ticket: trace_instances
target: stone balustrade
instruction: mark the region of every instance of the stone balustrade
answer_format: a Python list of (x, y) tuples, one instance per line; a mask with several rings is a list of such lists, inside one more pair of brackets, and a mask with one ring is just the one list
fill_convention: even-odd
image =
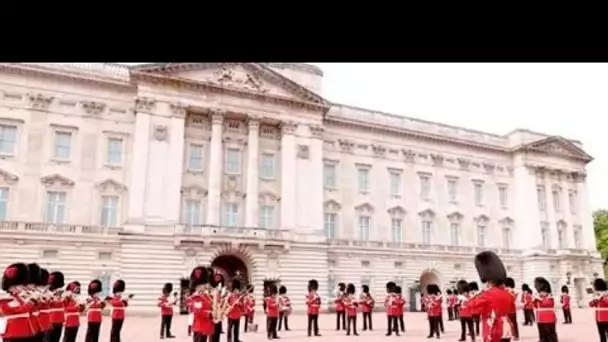
[(27, 234), (34, 234), (38, 233), (43, 234), (51, 234), (55, 233), (60, 234), (91, 235), (116, 235), (123, 230), (122, 227), (112, 227), (98, 226), (80, 225), (41, 223), (14, 221), (0, 221), (0, 232), (22, 233)]

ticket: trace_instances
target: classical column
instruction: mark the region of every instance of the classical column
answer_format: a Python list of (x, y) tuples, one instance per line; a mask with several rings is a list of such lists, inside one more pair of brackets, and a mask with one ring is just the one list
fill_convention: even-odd
[(592, 212), (590, 208), (586, 179), (586, 174), (582, 173), (576, 173), (574, 176), (576, 183), (578, 207), (577, 213), (580, 219), (580, 223), (582, 226), (582, 245), (583, 249), (591, 251), (597, 251), (596, 241), (593, 224)]
[(552, 185), (550, 170), (545, 169), (541, 169), (542, 175), (544, 179), (544, 184), (546, 200), (546, 215), (549, 231), (549, 236), (550, 244), (549, 249), (559, 249), (559, 243), (556, 218), (555, 206), (553, 194), (553, 183)]
[(297, 126), (294, 122), (284, 122), (281, 127), (282, 131), (281, 150), (281, 229), (295, 229), (296, 225), (296, 183), (297, 179), (296, 174), (296, 148), (295, 133)]
[(148, 159), (148, 155), (150, 135), (151, 117), (150, 113), (156, 104), (152, 99), (138, 98), (135, 103), (136, 111), (136, 117), (133, 147), (133, 159), (130, 168), (129, 195), (129, 206), (127, 223), (132, 224), (144, 224), (144, 215), (146, 188), (146, 179)]
[(528, 253), (532, 253), (542, 249), (541, 221), (537, 197), (537, 190), (535, 169), (527, 165), (521, 165), (515, 166), (513, 171), (514, 179), (514, 193), (516, 197), (514, 200), (515, 208), (514, 207), (515, 223), (517, 226), (516, 232), (518, 233), (517, 239), (518, 247)]
[(249, 117), (248, 122), (248, 126), (249, 130), (248, 135), (248, 155), (246, 189), (246, 214), (245, 227), (258, 227), (259, 198), (259, 172), (259, 118), (255, 117)]
[(311, 164), (310, 175), (309, 173), (311, 188), (308, 194), (309, 194), (310, 222), (311, 229), (314, 231), (323, 232), (324, 224), (324, 208), (323, 201), (324, 197), (323, 176), (323, 171), (324, 167), (323, 162), (323, 135), (324, 129), (320, 126), (310, 126), (311, 138), (311, 143), (310, 152)]
[(221, 189), (223, 169), (224, 165), (222, 155), (223, 148), (222, 143), (223, 119), (223, 112), (219, 111), (215, 111), (211, 113), (212, 131), (210, 151), (208, 203), (206, 215), (207, 217), (207, 224), (216, 226), (220, 224), (221, 194)]
[(185, 132), (185, 122), (187, 107), (183, 105), (175, 103), (176, 104), (170, 104), (170, 108), (173, 115), (169, 124), (169, 149), (166, 164), (168, 168), (165, 188), (166, 208), (166, 221), (173, 223), (180, 223), (181, 196), (181, 192), (183, 172), (183, 167)]

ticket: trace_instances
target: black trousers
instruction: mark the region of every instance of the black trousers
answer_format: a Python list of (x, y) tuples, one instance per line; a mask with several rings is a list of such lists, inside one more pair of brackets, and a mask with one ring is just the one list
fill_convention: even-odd
[(454, 316), (456, 320), (460, 319), (460, 316), (459, 311), (460, 307), (459, 305), (455, 305), (454, 308)]
[(98, 342), (100, 330), (101, 322), (88, 322), (87, 329), (85, 337), (85, 342)]
[(357, 328), (357, 316), (348, 316), (347, 319), (347, 335), (351, 335), (351, 330), (354, 335), (358, 335)]
[(529, 326), (533, 325), (533, 324), (535, 320), (534, 313), (533, 309), (524, 309), (524, 325), (528, 325)]
[(45, 340), (47, 342), (59, 342), (61, 338), (63, 328), (63, 324), (52, 324), (51, 330), (47, 332)]
[(210, 339), (211, 342), (218, 342), (220, 341), (220, 337), (223, 331), (222, 323), (220, 322), (221, 323), (216, 323), (214, 327), (214, 332)]
[(5, 338), (4, 337), (3, 342), (31, 342), (32, 340), (31, 336), (26, 338), (17, 338), (11, 339)]
[(267, 315), (267, 335), (268, 339), (273, 339), (278, 337), (277, 334), (278, 317), (268, 317)]
[(320, 336), (319, 333), (318, 318), (318, 314), (309, 314), (308, 317), (307, 330), (308, 336), (310, 336), (313, 331), (315, 336)]
[(558, 342), (558, 337), (556, 331), (556, 324), (554, 323), (539, 323), (537, 324), (539, 335), (539, 342)]
[(169, 337), (173, 336), (171, 333), (171, 328), (173, 315), (161, 315), (161, 321), (160, 334), (161, 338), (166, 337), (164, 336)]
[[(337, 311), (336, 314), (336, 330), (346, 330), (346, 318), (345, 311)], [(341, 325), (340, 323), (341, 321)]]
[(122, 328), (124, 321), (123, 319), (113, 319), (112, 322), (110, 334), (110, 342), (121, 342), (121, 336), (120, 338)]
[(193, 335), (193, 342), (207, 342), (208, 337), (209, 336), (198, 333), (195, 332)]
[(519, 332), (517, 318), (517, 312), (508, 314), (508, 318), (510, 321), (512, 325), (513, 331), (513, 337), (518, 338), (519, 338)]
[(607, 342), (608, 340), (608, 322), (596, 322), (598, 330), (598, 333), (600, 338), (600, 342)]
[(32, 337), (31, 341), (34, 342), (43, 342), (47, 339), (46, 338), (48, 332), (39, 332), (38, 334), (33, 337)]
[(455, 319), (454, 312), (454, 308), (452, 307), (448, 307), (447, 309), (448, 315), (448, 319), (449, 321), (453, 321)]
[(363, 331), (369, 330), (373, 330), (372, 320), (372, 316), (371, 312), (364, 312), (362, 313), (363, 323)]
[(281, 331), (283, 325), (283, 321), (284, 323), (285, 330), (288, 331), (290, 330), (288, 324), (288, 314), (287, 316), (284, 312), (280, 312), (279, 315), (278, 327), (278, 331)]
[(440, 337), (440, 320), (441, 316), (430, 316), (428, 317), (429, 325), (429, 334), (428, 336), (429, 338), (433, 336)]
[(467, 331), (468, 329), (468, 334), (473, 342), (475, 340), (474, 323), (472, 317), (460, 317), (461, 327), (461, 336), (460, 341), (465, 341), (466, 339)]
[(64, 337), (63, 342), (76, 342), (79, 326), (74, 326), (76, 327), (66, 327), (64, 331)]
[(565, 324), (572, 324), (572, 317), (571, 310), (569, 309), (563, 309), (564, 321)]
[(227, 340), (230, 342), (240, 342), (239, 333), (240, 335), (240, 319), (228, 319), (228, 325)]
[(399, 322), (398, 316), (387, 316), (387, 331), (386, 336), (391, 336), (393, 332), (394, 332), (396, 336), (399, 336), (399, 329), (398, 320)]
[(443, 333), (445, 333), (443, 318), (442, 314), (439, 316), (438, 317), (439, 321), (438, 322), (440, 330)]
[(252, 315), (250, 316), (244, 316), (244, 332), (247, 332), (249, 324), (253, 323), (253, 317)]
[(475, 328), (475, 332), (476, 336), (479, 336), (480, 334), (480, 315), (473, 315), (472, 317), (474, 324)]

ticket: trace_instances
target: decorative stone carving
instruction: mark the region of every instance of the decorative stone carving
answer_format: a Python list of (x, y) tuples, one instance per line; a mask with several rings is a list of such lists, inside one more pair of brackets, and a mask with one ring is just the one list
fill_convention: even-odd
[(514, 224), (514, 220), (509, 217), (505, 217), (500, 220), (499, 221), (500, 224), (506, 226), (512, 226)]
[(507, 167), (506, 168), (506, 169), (510, 176), (512, 176), (514, 172), (514, 168), (509, 166)]
[(281, 198), (274, 193), (270, 191), (263, 191), (258, 194), (259, 201), (260, 203), (269, 204), (278, 202)]
[(219, 70), (214, 73), (214, 78), (210, 81), (226, 87), (243, 89), (256, 91), (265, 93), (269, 90), (264, 87), (264, 83), (257, 77), (248, 73), (236, 71), (228, 66), (222, 66)]
[(586, 178), (587, 176), (585, 172), (574, 172), (573, 171), (572, 176), (575, 182), (580, 182), (582, 183), (586, 181)]
[(318, 139), (322, 139), (323, 138), (324, 128), (321, 126), (310, 126), (310, 131), (312, 138)]
[(405, 216), (406, 212), (405, 208), (404, 208), (401, 206), (397, 205), (397, 206), (392, 207), (387, 210), (387, 213), (392, 216), (396, 216), (400, 217)]
[(281, 130), (283, 135), (289, 134), (293, 134), (295, 133), (297, 128), (297, 124), (294, 122), (289, 121), (287, 122), (283, 122), (281, 125)]
[(491, 174), (493, 173), (496, 167), (495, 164), (489, 163), (483, 163), (483, 167), (486, 173)]
[(164, 141), (167, 139), (168, 135), (168, 127), (165, 125), (155, 125), (154, 128), (154, 138), (158, 141)]
[(247, 118), (247, 122), (249, 130), (258, 130), (260, 126), (260, 124), (261, 118), (256, 116), (250, 116)]
[(459, 212), (453, 212), (447, 216), (448, 219), (453, 222), (457, 222), (461, 221), (464, 217), (464, 215)]
[(309, 146), (305, 145), (298, 145), (297, 153), (297, 157), (301, 159), (309, 159)]
[(181, 192), (184, 197), (190, 199), (197, 198), (201, 198), (208, 195), (208, 190), (198, 185), (191, 185), (189, 186), (185, 186), (181, 188)]
[(96, 115), (98, 115), (102, 113), (106, 107), (106, 104), (98, 102), (90, 101), (84, 101), (80, 103), (80, 105), (87, 114)]
[(42, 94), (28, 94), (27, 97), (29, 101), (29, 102), (33, 109), (43, 110), (47, 110), (50, 104), (54, 98), (51, 96), (46, 95)]
[(126, 190), (126, 186), (112, 179), (106, 179), (96, 184), (97, 188), (102, 192), (106, 192), (108, 189), (113, 188), (116, 192), (120, 193)]
[(148, 112), (152, 111), (156, 103), (154, 99), (143, 97), (139, 97), (135, 99), (135, 107), (137, 112)]
[(187, 113), (188, 106), (180, 103), (170, 103), (169, 106), (171, 111), (174, 115), (175, 116), (181, 118), (185, 118)]
[(5, 184), (14, 184), (19, 181), (19, 177), (7, 171), (0, 169), (0, 178), (2, 178)]
[(488, 224), (490, 219), (487, 215), (483, 214), (480, 215), (473, 219), (476, 223), (484, 225)]
[(353, 150), (355, 145), (354, 141), (350, 140), (343, 139), (339, 139), (338, 142), (340, 147), (342, 151), (348, 153), (352, 153)]
[(431, 158), (432, 161), (434, 166), (442, 166), (444, 161), (444, 157), (440, 154), (430, 154)]
[(372, 150), (375, 156), (381, 157), (385, 155), (386, 153), (386, 147), (379, 145), (374, 145), (376, 144), (372, 145)]
[(362, 203), (354, 208), (357, 212), (362, 213), (367, 213), (371, 214), (374, 212), (374, 208), (371, 204), (367, 203)]
[(419, 216), (426, 219), (432, 219), (436, 216), (435, 212), (431, 209), (430, 208), (425, 210), (424, 210), (418, 213)]
[(463, 158), (457, 158), (459, 165), (462, 170), (469, 170), (471, 164), (470, 160)]
[(332, 199), (325, 201), (324, 206), (325, 210), (329, 211), (330, 212), (336, 212), (340, 210), (341, 210), (341, 205), (336, 201)]
[(217, 109), (212, 111), (211, 110), (210, 116), (211, 114), (211, 119), (212, 125), (221, 125), (223, 124), (224, 116), (225, 112), (221, 110)]
[(412, 163), (415, 161), (415, 158), (417, 154), (416, 151), (406, 149), (402, 149), (402, 152), (404, 157), (407, 162)]
[(54, 174), (52, 175), (46, 176), (41, 178), (41, 180), (42, 184), (46, 187), (51, 187), (55, 185), (58, 185), (64, 187), (71, 187), (76, 183), (70, 179), (62, 176), (58, 174)]

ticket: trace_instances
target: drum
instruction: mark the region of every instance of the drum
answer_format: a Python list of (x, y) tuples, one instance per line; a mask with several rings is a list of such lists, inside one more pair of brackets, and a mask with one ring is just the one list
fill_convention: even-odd
[(255, 332), (259, 331), (258, 330), (258, 324), (254, 323), (248, 323), (248, 331)]
[(290, 306), (286, 308), (284, 312), (284, 316), (285, 315), (289, 316), (292, 312), (292, 310), (293, 310), (291, 306)]

